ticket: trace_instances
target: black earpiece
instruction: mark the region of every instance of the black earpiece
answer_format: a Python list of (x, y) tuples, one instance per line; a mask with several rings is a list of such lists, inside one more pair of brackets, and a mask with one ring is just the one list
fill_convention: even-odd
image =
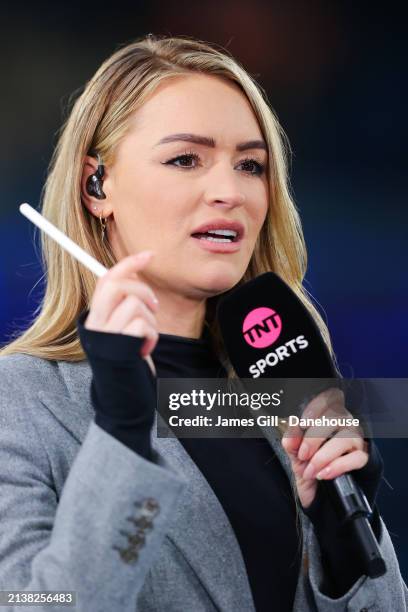
[(100, 155), (96, 154), (98, 161), (98, 166), (96, 172), (89, 176), (87, 180), (86, 185), (87, 193), (92, 196), (96, 197), (98, 199), (105, 199), (106, 195), (104, 193), (102, 187), (102, 181), (104, 174), (104, 166), (101, 159)]

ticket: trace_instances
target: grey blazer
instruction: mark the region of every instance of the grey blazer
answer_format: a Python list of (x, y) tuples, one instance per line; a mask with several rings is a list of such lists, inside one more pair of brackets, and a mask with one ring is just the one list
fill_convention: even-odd
[[(88, 363), (51, 362), (26, 355), (0, 357), (0, 590), (61, 591), (72, 590), (77, 592), (77, 610), (87, 612), (255, 612), (254, 606), (242, 555), (228, 519), (210, 486), (177, 439), (153, 439), (155, 462), (146, 461), (100, 428), (93, 421), (94, 412), (90, 399), (91, 370)], [(384, 577), (372, 580), (363, 575), (342, 598), (332, 599), (320, 592), (322, 572), (317, 541), (308, 518), (300, 512), (300, 528), (304, 557), (308, 559), (299, 575), (294, 612), (375, 612), (402, 612), (408, 609), (408, 594), (387, 529), (383, 523), (380, 545), (389, 570)], [(290, 477), (289, 463), (278, 440), (270, 437), (270, 442)], [(60, 606), (37, 606), (24, 607), (30, 610), (61, 610)], [(270, 612), (280, 612), (271, 600)]]

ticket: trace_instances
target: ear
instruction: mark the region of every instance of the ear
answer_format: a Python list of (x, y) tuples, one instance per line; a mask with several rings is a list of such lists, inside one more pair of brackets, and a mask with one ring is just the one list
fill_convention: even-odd
[(112, 207), (109, 202), (107, 190), (108, 175), (105, 167), (104, 176), (102, 180), (104, 184), (104, 192), (107, 196), (106, 199), (101, 200), (88, 193), (86, 185), (89, 177), (97, 171), (98, 166), (98, 162), (96, 158), (89, 156), (85, 156), (83, 166), (81, 181), (81, 198), (83, 203), (89, 212), (98, 218), (101, 216), (105, 218), (109, 217), (113, 211)]

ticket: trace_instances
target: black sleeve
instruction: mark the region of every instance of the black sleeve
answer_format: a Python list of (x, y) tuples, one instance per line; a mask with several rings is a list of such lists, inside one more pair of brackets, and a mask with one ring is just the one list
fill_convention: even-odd
[(77, 321), (77, 328), (82, 346), (88, 358), (92, 371), (91, 398), (95, 411), (95, 420), (96, 424), (134, 451), (148, 460), (152, 460), (151, 431), (154, 420), (156, 401), (156, 382), (148, 364), (140, 355), (140, 349), (145, 339), (118, 333), (102, 332), (86, 329), (84, 323), (88, 314), (87, 310), (82, 312)]
[[(324, 583), (320, 587), (322, 592), (332, 598), (338, 598), (347, 592), (363, 573), (362, 567), (355, 546), (355, 542), (350, 526), (340, 527), (340, 523), (334, 510), (325, 492), (321, 482), (319, 482), (316, 495), (312, 503), (303, 511), (312, 522), (320, 546), (322, 563), (324, 570)], [(380, 515), (376, 504), (376, 499), (381, 479), (383, 474), (384, 464), (378, 449), (373, 440), (367, 440), (369, 444), (369, 461), (362, 469), (350, 471), (366, 497), (373, 511), (373, 513), (369, 520), (377, 540), (379, 540), (381, 533)]]

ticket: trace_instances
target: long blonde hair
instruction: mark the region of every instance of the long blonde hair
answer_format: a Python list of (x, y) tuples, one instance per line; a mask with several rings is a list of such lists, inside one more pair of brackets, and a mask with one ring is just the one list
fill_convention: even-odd
[[(47, 218), (105, 266), (110, 267), (117, 262), (108, 244), (100, 239), (99, 221), (82, 204), (80, 187), (84, 158), (90, 150), (98, 150), (107, 166), (113, 161), (116, 147), (127, 131), (133, 114), (164, 79), (194, 73), (216, 76), (237, 84), (251, 104), (268, 147), (269, 161), (268, 173), (270, 200), (268, 212), (246, 272), (238, 284), (243, 283), (267, 271), (274, 271), (294, 290), (313, 316), (329, 349), (333, 353), (327, 328), (302, 284), (307, 264), (306, 250), (299, 215), (290, 193), (288, 175), (288, 158), (290, 148), (285, 134), (268, 102), (265, 92), (227, 51), (204, 42), (186, 37), (156, 37), (149, 35), (121, 48), (103, 63), (76, 101), (62, 130), (52, 158), (42, 200), (42, 212)], [(25, 353), (49, 360), (79, 361), (86, 359), (76, 329), (77, 317), (90, 303), (96, 282), (94, 275), (43, 234), (41, 238), (42, 258), (46, 282), (45, 294), (28, 329), (16, 333), (14, 339), (0, 351), (0, 355)], [(235, 373), (224, 351), (219, 329), (214, 315), (217, 296), (207, 301), (207, 322), (211, 331), (215, 347), (231, 378)]]

